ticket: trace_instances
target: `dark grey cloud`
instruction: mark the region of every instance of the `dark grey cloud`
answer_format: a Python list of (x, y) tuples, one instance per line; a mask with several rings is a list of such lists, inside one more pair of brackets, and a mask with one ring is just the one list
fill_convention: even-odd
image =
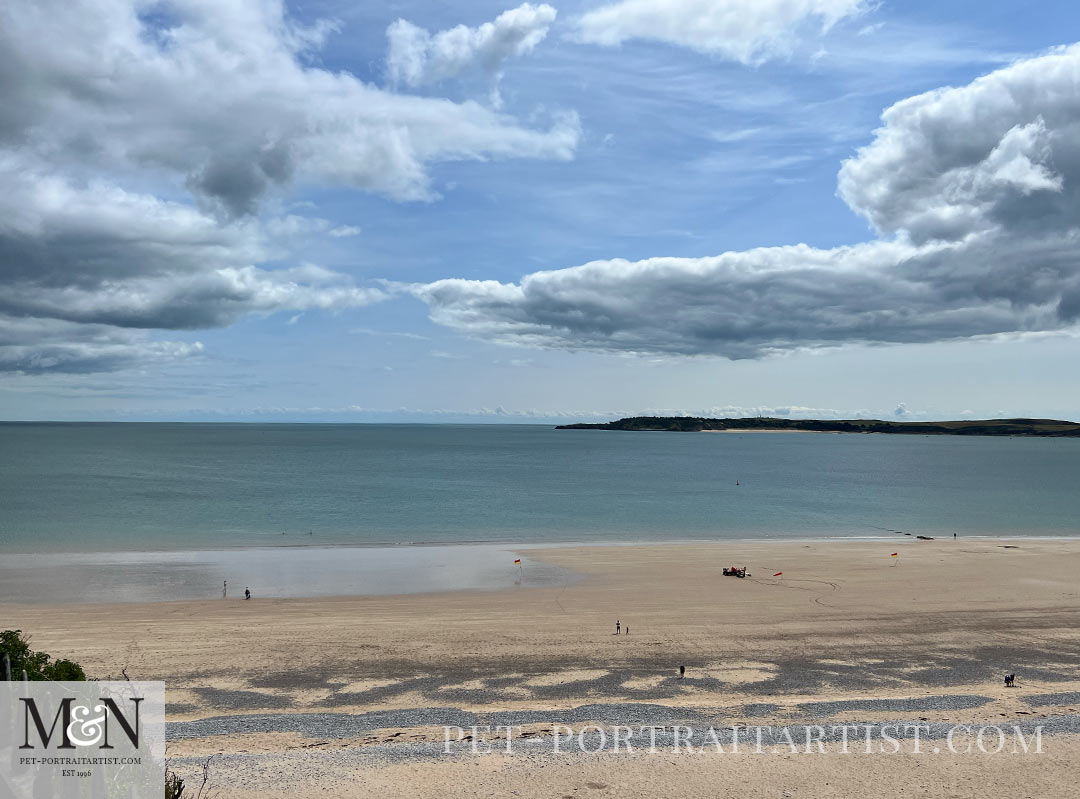
[(217, 153), (188, 177), (187, 186), (201, 199), (210, 203), (210, 207), (232, 218), (252, 215), (257, 212), (260, 198), (274, 185), (281, 185), (287, 182), (295, 169), (288, 145), (279, 143), (274, 147), (256, 154), (247, 152)]
[[(355, 286), (348, 277), (312, 266), (268, 270), (251, 265), (273, 254), (273, 233), (318, 225), (312, 221), (286, 218), (266, 226), (255, 220), (221, 221), (191, 205), (127, 191), (100, 181), (81, 185), (9, 155), (0, 159), (0, 272), (0, 370), (34, 372), (112, 369), (189, 356), (200, 351), (186, 344), (163, 342), (108, 327), (153, 330), (190, 330), (227, 325), (248, 314), (288, 310), (353, 308), (381, 300), (386, 295), (377, 288)], [(13, 337), (13, 321), (22, 319), (40, 334), (36, 341)]]
[(699, 258), (654, 258), (636, 262), (613, 260), (527, 275), (517, 284), (451, 279), (409, 288), (430, 305), (432, 319), (474, 337), (509, 343), (574, 350), (711, 355), (750, 359), (777, 352), (858, 343), (908, 343), (1063, 330), (1077, 321), (1080, 302), (1080, 44), (1014, 64), (961, 87), (931, 92), (904, 100), (887, 110), (873, 141), (844, 163), (839, 176), (839, 194), (881, 232), (880, 240), (827, 250), (801, 245), (758, 249)]
[(119, 330), (103, 325), (76, 324), (52, 319), (13, 317), (0, 313), (0, 372), (30, 374), (61, 373), (80, 374), (154, 365), (198, 355), (203, 347), (197, 343), (151, 340), (143, 331)]

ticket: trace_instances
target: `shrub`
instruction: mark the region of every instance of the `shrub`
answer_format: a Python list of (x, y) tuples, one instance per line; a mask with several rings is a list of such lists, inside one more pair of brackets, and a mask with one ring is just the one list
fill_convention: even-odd
[(166, 799), (182, 799), (184, 792), (184, 781), (176, 773), (167, 770), (165, 781), (165, 795)]
[(87, 676), (79, 664), (67, 659), (52, 660), (50, 654), (32, 651), (29, 645), (29, 637), (20, 630), (5, 630), (0, 633), (0, 661), (6, 653), (10, 661), (11, 674), (12, 680), (20, 680), (24, 670), (30, 680), (67, 681), (85, 681)]

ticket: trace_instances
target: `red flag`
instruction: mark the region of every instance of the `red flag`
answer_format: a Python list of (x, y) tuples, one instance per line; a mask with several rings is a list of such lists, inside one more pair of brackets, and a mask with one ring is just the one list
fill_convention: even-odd
[(891, 552), (891, 557), (898, 557), (898, 553), (896, 552), (892, 553)]
[(784, 573), (782, 572), (778, 572), (773, 575), (774, 577), (779, 576), (780, 576)]

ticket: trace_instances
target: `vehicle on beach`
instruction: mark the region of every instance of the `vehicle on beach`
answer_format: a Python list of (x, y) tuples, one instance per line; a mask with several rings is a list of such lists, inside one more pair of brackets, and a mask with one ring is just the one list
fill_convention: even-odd
[(740, 578), (744, 578), (747, 577), (747, 567), (732, 566), (730, 567), (724, 567), (722, 572), (724, 576), (732, 576)]

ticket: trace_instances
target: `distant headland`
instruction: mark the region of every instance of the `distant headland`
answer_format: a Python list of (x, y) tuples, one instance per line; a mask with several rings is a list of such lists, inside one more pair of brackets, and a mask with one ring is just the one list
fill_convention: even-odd
[(1053, 437), (1080, 437), (1080, 423), (1049, 419), (1014, 418), (1002, 419), (950, 421), (918, 421), (906, 422), (869, 419), (837, 420), (795, 419), (764, 417), (735, 418), (669, 417), (629, 417), (606, 423), (584, 423), (560, 425), (555, 429), (699, 432), (706, 431), (731, 432), (783, 431), (941, 435), (1018, 436)]

